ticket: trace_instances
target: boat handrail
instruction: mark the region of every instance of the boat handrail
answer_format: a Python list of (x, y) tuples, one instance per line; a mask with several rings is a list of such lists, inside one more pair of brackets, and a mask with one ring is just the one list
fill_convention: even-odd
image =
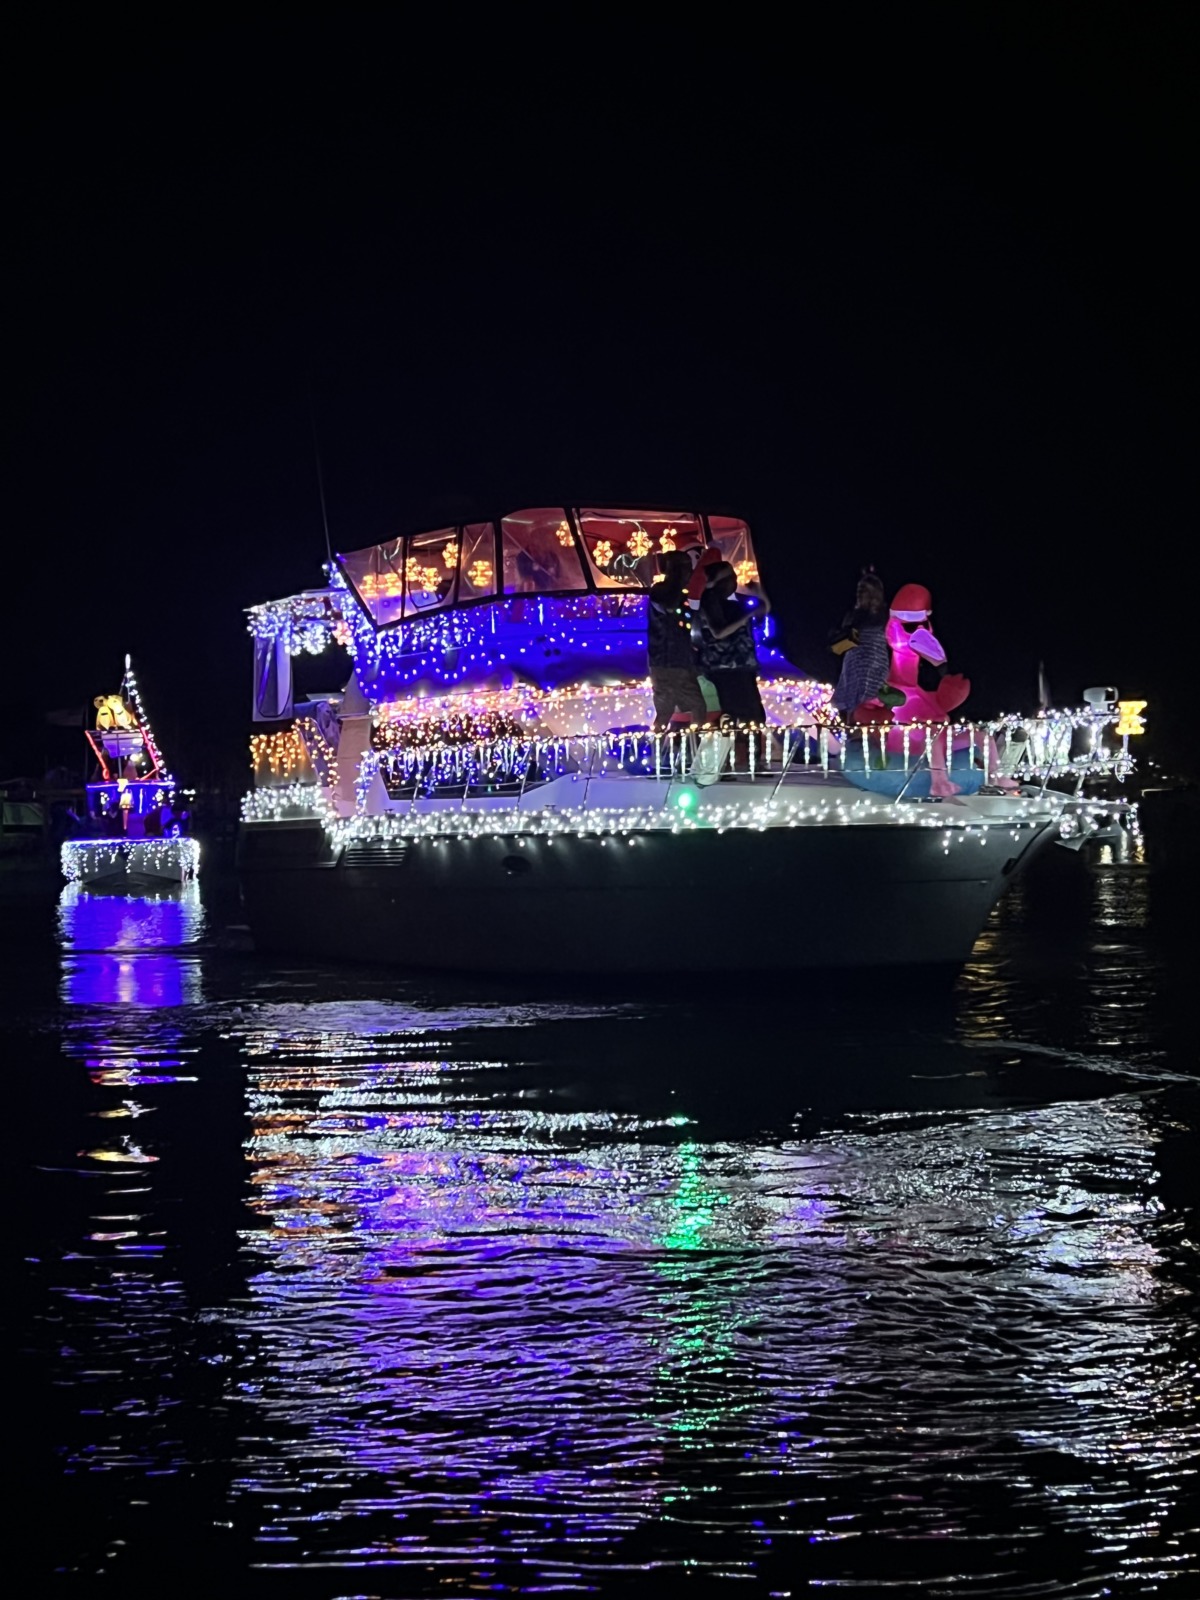
[[(845, 728), (819, 724), (698, 726), (674, 733), (626, 729), (597, 734), (512, 734), (461, 742), (437, 741), (366, 749), (357, 766), (353, 815), (362, 818), (449, 806), (516, 812), (545, 806), (556, 783), (584, 784), (576, 805), (634, 807), (643, 804), (633, 787), (624, 787), (625, 799), (611, 786), (654, 783), (657, 795), (705, 786), (725, 776), (749, 781), (747, 799), (769, 784), (771, 797), (832, 783), (837, 792), (874, 787), (878, 776), (892, 805), (910, 799), (911, 778), (920, 772), (947, 774), (959, 788), (968, 772), (970, 790), (1015, 791), (1069, 779), (1077, 796), (1087, 780), (1129, 778), (1136, 765), (1117, 713), (1092, 710), (1035, 718), (1006, 717), (978, 723), (928, 723)], [(303, 738), (293, 731), (255, 738), (285, 741), (294, 760), (258, 761), (259, 782), (242, 809), (247, 821), (300, 820), (309, 815), (345, 821), (344, 807), (335, 806), (332, 765), (319, 775)]]
[(1067, 776), (1127, 778), (1135, 767), (1127, 735), (1108, 744), (1104, 736), (1119, 720), (1115, 713), (1087, 712), (1050, 719), (1005, 717), (987, 722), (880, 724), (849, 728), (809, 722), (786, 725), (737, 724), (701, 725), (677, 732), (628, 729), (597, 733), (516, 733), (486, 739), (400, 743), (366, 752), (361, 777), (369, 779), (377, 772), (389, 786), (459, 786), (469, 783), (526, 785), (540, 773), (678, 780), (690, 777), (703, 750), (725, 742), (725, 770), (737, 775), (778, 777), (782, 770), (834, 776), (845, 772), (889, 768), (907, 773), (938, 764), (936, 749), (948, 741), (954, 769), (980, 771), (985, 783), (998, 779), (1040, 781)]

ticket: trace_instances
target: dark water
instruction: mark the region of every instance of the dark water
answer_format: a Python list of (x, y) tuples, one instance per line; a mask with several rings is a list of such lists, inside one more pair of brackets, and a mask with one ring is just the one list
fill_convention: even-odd
[(41, 1587), (165, 1594), (179, 1580), (229, 1592), (344, 1597), (574, 1592), (1081, 1596), (1200, 1595), (1198, 1328), (1196, 950), (1176, 925), (1160, 925), (1146, 872), (1119, 867), (1026, 890), (999, 913), (953, 996), (919, 997), (881, 976), (835, 991), (818, 979), (740, 983), (680, 994), (517, 992), (469, 982), (258, 964), (237, 929), (235, 903), (4, 900), (8, 1206), (19, 1347), (8, 1373), (32, 1425), (9, 1459), (30, 1502), (7, 1536)]

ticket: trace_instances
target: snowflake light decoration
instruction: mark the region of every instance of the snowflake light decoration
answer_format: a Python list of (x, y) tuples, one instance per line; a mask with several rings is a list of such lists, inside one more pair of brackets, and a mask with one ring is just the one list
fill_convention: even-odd
[(639, 527), (629, 538), (629, 548), (632, 554), (639, 559), (649, 554), (652, 548), (652, 542), (645, 530)]
[(572, 534), (568, 522), (564, 520), (558, 524), (556, 531), (556, 536), (559, 543), (565, 547), (569, 547), (572, 543)]
[(365, 573), (359, 582), (359, 588), (363, 598), (368, 601), (384, 598), (393, 598), (400, 595), (402, 588), (402, 581), (398, 573), (389, 571), (382, 573)]
[(750, 559), (744, 559), (736, 564), (735, 571), (738, 585), (743, 586), (757, 580), (758, 576), (756, 565)]
[(604, 568), (610, 564), (613, 558), (613, 551), (611, 543), (606, 540), (601, 540), (595, 546), (593, 552), (593, 558), (597, 567)]
[(457, 546), (455, 541), (451, 540), (442, 548), (442, 560), (445, 567), (452, 570), (457, 563)]
[(470, 567), (467, 575), (473, 586), (480, 589), (485, 587), (489, 584), (492, 577), (492, 564), (484, 560), (477, 560)]

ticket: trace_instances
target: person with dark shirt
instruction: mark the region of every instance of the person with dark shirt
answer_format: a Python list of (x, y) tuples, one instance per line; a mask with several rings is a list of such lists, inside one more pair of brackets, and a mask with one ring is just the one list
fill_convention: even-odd
[(693, 723), (703, 722), (707, 709), (698, 678), (695, 654), (691, 640), (692, 614), (688, 606), (686, 589), (692, 574), (692, 564), (686, 552), (668, 552), (663, 559), (664, 579), (651, 588), (648, 609), (648, 661), (655, 711), (654, 729), (665, 732), (676, 712), (681, 713)]
[(770, 611), (769, 601), (758, 585), (747, 585), (747, 597), (737, 597), (736, 571), (729, 562), (720, 562), (709, 568), (709, 582), (700, 606), (701, 641), (699, 666), (715, 687), (721, 711), (742, 725), (764, 725), (767, 720), (758, 686), (757, 659), (753, 623)]
[(841, 655), (841, 670), (831, 703), (847, 723), (856, 720), (855, 713), (861, 710), (863, 714), (858, 720), (883, 721), (887, 715), (879, 701), (880, 691), (887, 682), (890, 660), (886, 631), (888, 615), (882, 582), (872, 570), (863, 572), (858, 583), (854, 608), (844, 617), (835, 648)]

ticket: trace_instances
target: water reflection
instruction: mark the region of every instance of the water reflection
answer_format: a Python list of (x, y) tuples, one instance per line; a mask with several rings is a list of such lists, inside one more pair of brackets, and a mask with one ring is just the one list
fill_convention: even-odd
[[(1071, 938), (1053, 931), (1038, 966), (1038, 919), (1018, 898), (994, 924), (956, 997), (926, 1007), (865, 1006), (812, 991), (798, 1009), (757, 1007), (718, 1032), (706, 1004), (512, 1003), (453, 985), (227, 965), (203, 942), (199, 904), (62, 901), (63, 1009), (45, 1079), (56, 1145), (44, 1154), (36, 1301), (58, 1478), (81, 1485), (60, 1540), (72, 1570), (158, 1582), (164, 1550), (204, 1553), (220, 1580), (330, 1596), (624, 1589), (734, 1579), (765, 1595), (830, 1584), (856, 1592), (1100, 1596), (1187, 1590), (1200, 1556), (1191, 1508), (1197, 1447), (1194, 1236), (1161, 1176), (1164, 1139), (1196, 1141), (1197, 1105), (1138, 877), (1130, 872)], [(87, 962), (127, 961), (125, 977)]]
[[(241, 1393), (256, 1416), (234, 1495), (275, 1508), (259, 1527), (263, 1563), (357, 1562), (461, 1574), (467, 1550), (494, 1576), (518, 1562), (550, 1563), (559, 1579), (585, 1582), (654, 1528), (658, 1562), (689, 1561), (706, 1548), (715, 1570), (752, 1578), (785, 1559), (832, 1580), (846, 1557), (816, 1557), (814, 1546), (938, 1539), (954, 1550), (926, 1574), (930, 1582), (987, 1571), (998, 1518), (1013, 1561), (1037, 1564), (1045, 1531), (1088, 1543), (1097, 1573), (1122, 1564), (1096, 1553), (1147, 1536), (1147, 1499), (1176, 1510), (1199, 1437), (1188, 1391), (1189, 1358), (1166, 1308), (1183, 1293), (1164, 1278), (1164, 1211), (1154, 1192), (1154, 1131), (1142, 1097), (1126, 1093), (1037, 1105), (852, 1112), (835, 1132), (731, 1141), (715, 1136), (680, 1076), (674, 1115), (560, 1108), (545, 1076), (478, 1059), (431, 1058), (404, 1032), (334, 1043), (315, 1015), (310, 1038), (272, 1034), (267, 1018), (246, 1039), (256, 1267), (239, 1329), (252, 1336), (257, 1359)], [(676, 1012), (629, 1022), (545, 1023), (568, 1031), (574, 1072), (618, 1059), (626, 1075), (654, 1080)], [(793, 1046), (793, 1119), (804, 1093)], [(1038, 1481), (1047, 1454), (1060, 1460), (1051, 1484)], [(879, 1555), (849, 1561), (862, 1573)]]
[(61, 1063), (46, 1085), (60, 1143), (45, 1169), (78, 1188), (70, 1214), (75, 1232), (66, 1231), (46, 1288), (48, 1325), (65, 1330), (55, 1383), (68, 1388), (77, 1402), (55, 1441), (60, 1469), (67, 1478), (103, 1476), (150, 1481), (187, 1471), (192, 1452), (171, 1424), (185, 1398), (191, 1341), (186, 1335), (189, 1297), (180, 1273), (179, 1242), (170, 1225), (179, 1200), (170, 1176), (164, 1184), (160, 1163), (173, 1146), (172, 1129), (163, 1130), (163, 1091), (197, 1083), (184, 1064), (195, 1045), (185, 1032), (184, 1009), (201, 1000), (201, 963), (195, 947), (204, 932), (204, 913), (196, 884), (135, 896), (86, 892), (75, 884), (61, 891), (57, 913), (61, 950)]
[(77, 884), (67, 885), (59, 898), (58, 921), (62, 951), (62, 999), (69, 1005), (97, 1004), (170, 1007), (196, 1003), (200, 997), (200, 962), (174, 953), (198, 942), (204, 933), (204, 913), (198, 886), (194, 881), (153, 894), (136, 896), (87, 892)]

